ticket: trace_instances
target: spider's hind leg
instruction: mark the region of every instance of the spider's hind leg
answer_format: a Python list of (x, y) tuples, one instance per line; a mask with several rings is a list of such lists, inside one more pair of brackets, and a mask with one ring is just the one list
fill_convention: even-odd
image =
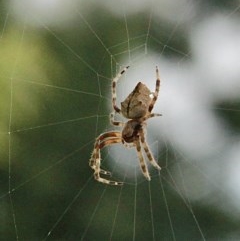
[(117, 96), (116, 92), (116, 88), (117, 82), (130, 66), (126, 66), (123, 70), (120, 71), (112, 81), (112, 105), (114, 110), (118, 113), (122, 112), (121, 111), (121, 109), (117, 106), (116, 101)]
[(156, 82), (155, 91), (153, 94), (152, 92), (153, 98), (149, 106), (148, 112), (149, 110), (150, 114), (154, 106), (156, 101), (157, 101), (158, 95), (160, 88), (160, 79), (158, 67), (156, 65)]
[(162, 116), (162, 114), (156, 113), (150, 113), (140, 119), (138, 120), (141, 122), (143, 122), (150, 118)]
[(110, 115), (110, 123), (115, 126), (122, 126), (125, 124), (123, 122), (117, 121), (114, 119), (116, 112), (112, 112)]

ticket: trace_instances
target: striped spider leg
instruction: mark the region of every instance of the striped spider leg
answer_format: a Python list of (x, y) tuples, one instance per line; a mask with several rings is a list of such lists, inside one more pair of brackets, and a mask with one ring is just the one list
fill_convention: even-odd
[(91, 156), (89, 163), (90, 167), (94, 170), (94, 178), (99, 182), (111, 185), (120, 185), (124, 184), (122, 182), (118, 182), (106, 179), (101, 177), (100, 174), (109, 175), (111, 175), (111, 173), (100, 168), (101, 164), (101, 155), (100, 150), (106, 146), (112, 145), (113, 144), (120, 143), (122, 142), (121, 133), (117, 131), (110, 131), (99, 135), (99, 136), (96, 140), (94, 145), (94, 149)]

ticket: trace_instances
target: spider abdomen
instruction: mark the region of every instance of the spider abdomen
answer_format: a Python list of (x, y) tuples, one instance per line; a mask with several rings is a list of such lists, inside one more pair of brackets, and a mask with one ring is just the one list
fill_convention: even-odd
[(121, 101), (121, 112), (123, 116), (129, 119), (137, 119), (143, 117), (147, 114), (148, 108), (152, 100), (150, 96), (151, 92), (148, 88), (147, 86), (140, 82), (139, 82), (134, 89), (122, 103)]

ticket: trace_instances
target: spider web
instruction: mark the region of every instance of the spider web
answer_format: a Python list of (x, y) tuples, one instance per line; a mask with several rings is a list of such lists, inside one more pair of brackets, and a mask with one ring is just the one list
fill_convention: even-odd
[[(72, 1), (68, 3), (61, 1), (26, 1), (1, 2), (0, 33), (1, 78), (0, 161), (0, 236), (2, 240), (201, 240), (238, 240), (240, 236), (239, 223), (240, 219), (239, 210), (239, 118), (240, 114), (239, 47), (239, 3), (224, 1), (217, 3), (186, 1), (119, 1), (114, 4), (106, 0), (99, 5), (96, 1)], [(102, 132), (115, 129), (108, 123), (111, 110), (111, 79), (128, 63), (130, 68), (119, 81), (117, 96), (118, 104), (130, 93), (139, 80), (143, 82), (153, 91), (155, 87), (155, 66), (159, 67), (161, 79), (160, 93), (153, 112), (164, 114), (148, 121), (147, 132), (147, 141), (162, 169), (160, 173), (149, 166), (151, 182), (146, 181), (140, 171), (136, 151), (120, 145), (102, 149), (102, 168), (112, 172), (111, 179), (125, 182), (122, 187), (113, 187), (95, 182), (88, 162), (95, 138)]]

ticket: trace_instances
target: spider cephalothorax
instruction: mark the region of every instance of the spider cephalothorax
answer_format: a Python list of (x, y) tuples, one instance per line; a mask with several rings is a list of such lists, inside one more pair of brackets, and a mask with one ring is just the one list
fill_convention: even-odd
[(123, 128), (122, 133), (122, 142), (133, 143), (133, 142), (138, 140), (139, 138), (139, 133), (142, 128), (142, 123), (137, 120), (131, 120), (127, 122), (126, 123)]
[[(150, 179), (149, 173), (145, 163), (141, 149), (143, 148), (150, 162), (155, 168), (159, 170), (161, 169), (155, 160), (151, 152), (145, 139), (144, 129), (146, 125), (146, 120), (156, 116), (160, 116), (160, 114), (151, 113), (158, 96), (160, 85), (160, 80), (157, 66), (156, 68), (156, 77), (157, 75), (156, 83), (155, 92), (151, 92), (147, 86), (140, 82), (136, 86), (134, 89), (121, 104), (121, 109), (116, 104), (116, 88), (117, 82), (123, 74), (130, 66), (127, 66), (113, 79), (112, 84), (112, 104), (114, 111), (110, 116), (110, 121), (113, 125), (117, 126), (121, 126), (123, 128), (121, 132), (117, 131), (110, 131), (99, 135), (95, 142), (94, 149), (89, 163), (90, 167), (94, 170), (94, 177), (97, 181), (108, 184), (115, 185), (121, 185), (124, 183), (109, 180), (101, 177), (100, 174), (110, 175), (110, 172), (100, 169), (100, 162), (101, 159), (100, 154), (100, 150), (106, 146), (118, 143), (126, 143), (131, 144), (136, 147), (137, 153), (139, 160), (140, 166), (143, 174), (147, 180), (151, 180)], [(125, 123), (121, 122), (114, 119), (116, 113), (123, 115), (125, 118), (130, 119)]]

